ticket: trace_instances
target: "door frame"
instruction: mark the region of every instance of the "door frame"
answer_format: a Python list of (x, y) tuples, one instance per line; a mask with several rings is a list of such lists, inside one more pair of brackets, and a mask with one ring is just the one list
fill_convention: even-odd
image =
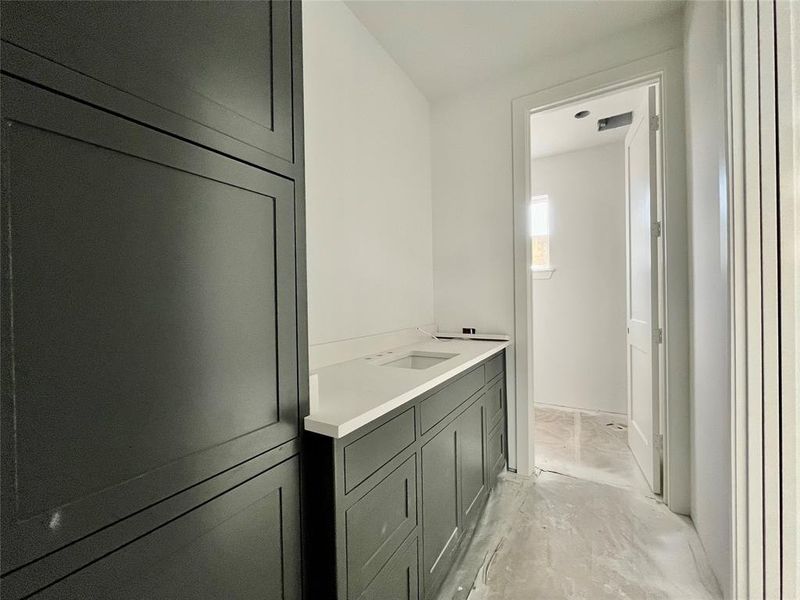
[(661, 117), (660, 164), (663, 175), (660, 182), (659, 219), (662, 223), (660, 252), (664, 265), (660, 271), (662, 300), (660, 324), (664, 331), (664, 342), (660, 347), (661, 428), (663, 437), (663, 499), (672, 512), (688, 514), (690, 509), (689, 330), (688, 225), (687, 217), (683, 69), (681, 48), (668, 51), (565, 83), (515, 99), (512, 103), (514, 252), (515, 382), (517, 391), (513, 409), (516, 471), (529, 476), (534, 469), (534, 445), (533, 376), (530, 260), (527, 207), (531, 192), (530, 137), (530, 114), (626, 88), (657, 82), (660, 90), (659, 104)]

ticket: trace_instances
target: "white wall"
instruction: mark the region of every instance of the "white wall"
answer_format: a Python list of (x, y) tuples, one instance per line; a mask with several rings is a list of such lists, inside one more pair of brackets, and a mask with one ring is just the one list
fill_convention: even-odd
[[(627, 413), (626, 370), (625, 185), (624, 143), (611, 144), (535, 159), (532, 164), (532, 186), (535, 195), (548, 194), (550, 207), (550, 259), (556, 270), (550, 279), (534, 279), (532, 289), (534, 398), (536, 402), (623, 414)], [(535, 118), (531, 135), (536, 136)]]
[(315, 345), (409, 328), (433, 322), (432, 225), (429, 103), (342, 1), (303, 3), (308, 298), (309, 312), (309, 343)]
[[(548, 60), (512, 75), (486, 84), (462, 94), (437, 101), (432, 107), (432, 131), (435, 317), (442, 331), (471, 325), (483, 331), (514, 334), (513, 211), (511, 105), (512, 99), (682, 46), (682, 22), (679, 14), (566, 56)], [(509, 442), (511, 467), (516, 467), (514, 349), (509, 349)]]
[(725, 26), (724, 7), (721, 2), (696, 2), (686, 6), (685, 58), (688, 188), (690, 223), (691, 338), (692, 396), (692, 518), (726, 597), (731, 597), (731, 414), (728, 261), (727, 232), (727, 173), (725, 163)]

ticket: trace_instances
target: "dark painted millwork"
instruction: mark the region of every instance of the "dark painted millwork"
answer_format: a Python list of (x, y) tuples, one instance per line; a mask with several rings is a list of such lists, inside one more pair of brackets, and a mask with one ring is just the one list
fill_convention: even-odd
[(465, 398), (469, 397), (484, 385), (484, 366), (481, 367), (461, 376), (445, 388), (423, 401), (420, 406), (422, 431), (424, 434), (461, 404)]
[(299, 17), (289, 2), (189, 2), (49, 1), (45, 2), (3, 1), (2, 37), (4, 70), (27, 79), (34, 77), (42, 84), (202, 145), (272, 170), (295, 164), (293, 117), (298, 108), (293, 94), (292, 19)]
[(499, 423), (489, 435), (487, 445), (487, 454), (488, 470), (491, 481), (502, 471), (506, 463), (506, 430), (502, 423)]
[(300, 568), (299, 458), (295, 458), (246, 481), (116, 552), (43, 591), (38, 598), (55, 600), (97, 598), (142, 599), (161, 598), (193, 600), (202, 598), (273, 599), (301, 600)]
[(362, 437), (344, 448), (344, 466), (345, 488), (346, 492), (350, 491), (404, 449), (416, 440), (415, 421), (415, 408), (412, 407), (389, 421), (380, 428)]
[(417, 527), (417, 488), (416, 465), (414, 457), (410, 458), (371, 490), (358, 502), (349, 508), (345, 514), (345, 524), (347, 544), (347, 559), (348, 587), (350, 595), (356, 597), (377, 574), (397, 547)]
[(487, 491), (487, 475), (485, 467), (486, 453), (487, 419), (486, 395), (482, 400), (474, 403), (471, 407), (460, 416), (457, 422), (459, 430), (459, 465), (461, 477), (460, 499), (461, 503), (461, 514), (465, 522), (475, 519)]
[(419, 596), (418, 585), (418, 543), (416, 538), (409, 538), (405, 544), (395, 554), (365, 592), (360, 596), (358, 600), (418, 600)]
[(0, 330), (2, 337), (0, 506), (2, 514), (1, 597), (106, 598), (301, 598), (301, 421), (308, 411), (302, 108), (301, 19), (299, 2), (4, 2), (2, 8), (2, 162)]
[(486, 382), (491, 381), (495, 379), (504, 369), (504, 360), (502, 356), (498, 356), (486, 362), (485, 368)]
[[(503, 440), (490, 439), (491, 418), (499, 417), (494, 423), (494, 434), (505, 433), (505, 412), (497, 413), (504, 382), (504, 351), (339, 440), (310, 432), (305, 433), (308, 529), (308, 558), (310, 597), (344, 600), (434, 598), (461, 545), (471, 535), (496, 477), (505, 465)], [(490, 382), (485, 375), (490, 362), (494, 377)]]
[(497, 380), (487, 391), (487, 413), (490, 429), (494, 428), (506, 412), (505, 401), (505, 382), (501, 380)]
[(457, 422), (453, 421), (421, 448), (422, 476), (422, 491), (423, 529), (422, 533), (423, 575), (423, 589), (426, 597), (431, 595), (446, 574), (460, 538), (462, 521), (460, 507), (458, 451), (459, 440)]

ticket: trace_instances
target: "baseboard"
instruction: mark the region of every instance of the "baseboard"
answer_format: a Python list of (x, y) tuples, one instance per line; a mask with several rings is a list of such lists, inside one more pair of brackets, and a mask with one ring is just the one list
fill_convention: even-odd
[(535, 402), (534, 405), (536, 407), (559, 410), (567, 412), (581, 412), (590, 414), (605, 415), (612, 417), (617, 421), (621, 421), (627, 424), (628, 417), (627, 414), (586, 408), (582, 408), (539, 402)]

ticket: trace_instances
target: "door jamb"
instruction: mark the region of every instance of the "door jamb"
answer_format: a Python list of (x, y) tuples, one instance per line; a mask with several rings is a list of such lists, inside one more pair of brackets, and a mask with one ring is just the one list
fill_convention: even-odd
[(533, 401), (532, 320), (529, 316), (531, 303), (530, 252), (527, 228), (527, 208), (531, 185), (530, 162), (530, 114), (608, 92), (656, 81), (660, 83), (661, 153), (660, 163), (662, 170), (660, 204), (663, 208), (661, 247), (664, 265), (660, 292), (666, 300), (661, 322), (665, 343), (661, 345), (662, 363), (661, 428), (664, 436), (663, 467), (663, 498), (673, 512), (688, 514), (690, 506), (690, 462), (689, 387), (688, 232), (684, 146), (684, 119), (682, 54), (679, 48), (668, 51), (518, 98), (512, 102), (514, 251), (514, 292), (516, 391), (515, 407), (517, 472), (527, 475), (532, 474), (534, 465), (533, 430)]

